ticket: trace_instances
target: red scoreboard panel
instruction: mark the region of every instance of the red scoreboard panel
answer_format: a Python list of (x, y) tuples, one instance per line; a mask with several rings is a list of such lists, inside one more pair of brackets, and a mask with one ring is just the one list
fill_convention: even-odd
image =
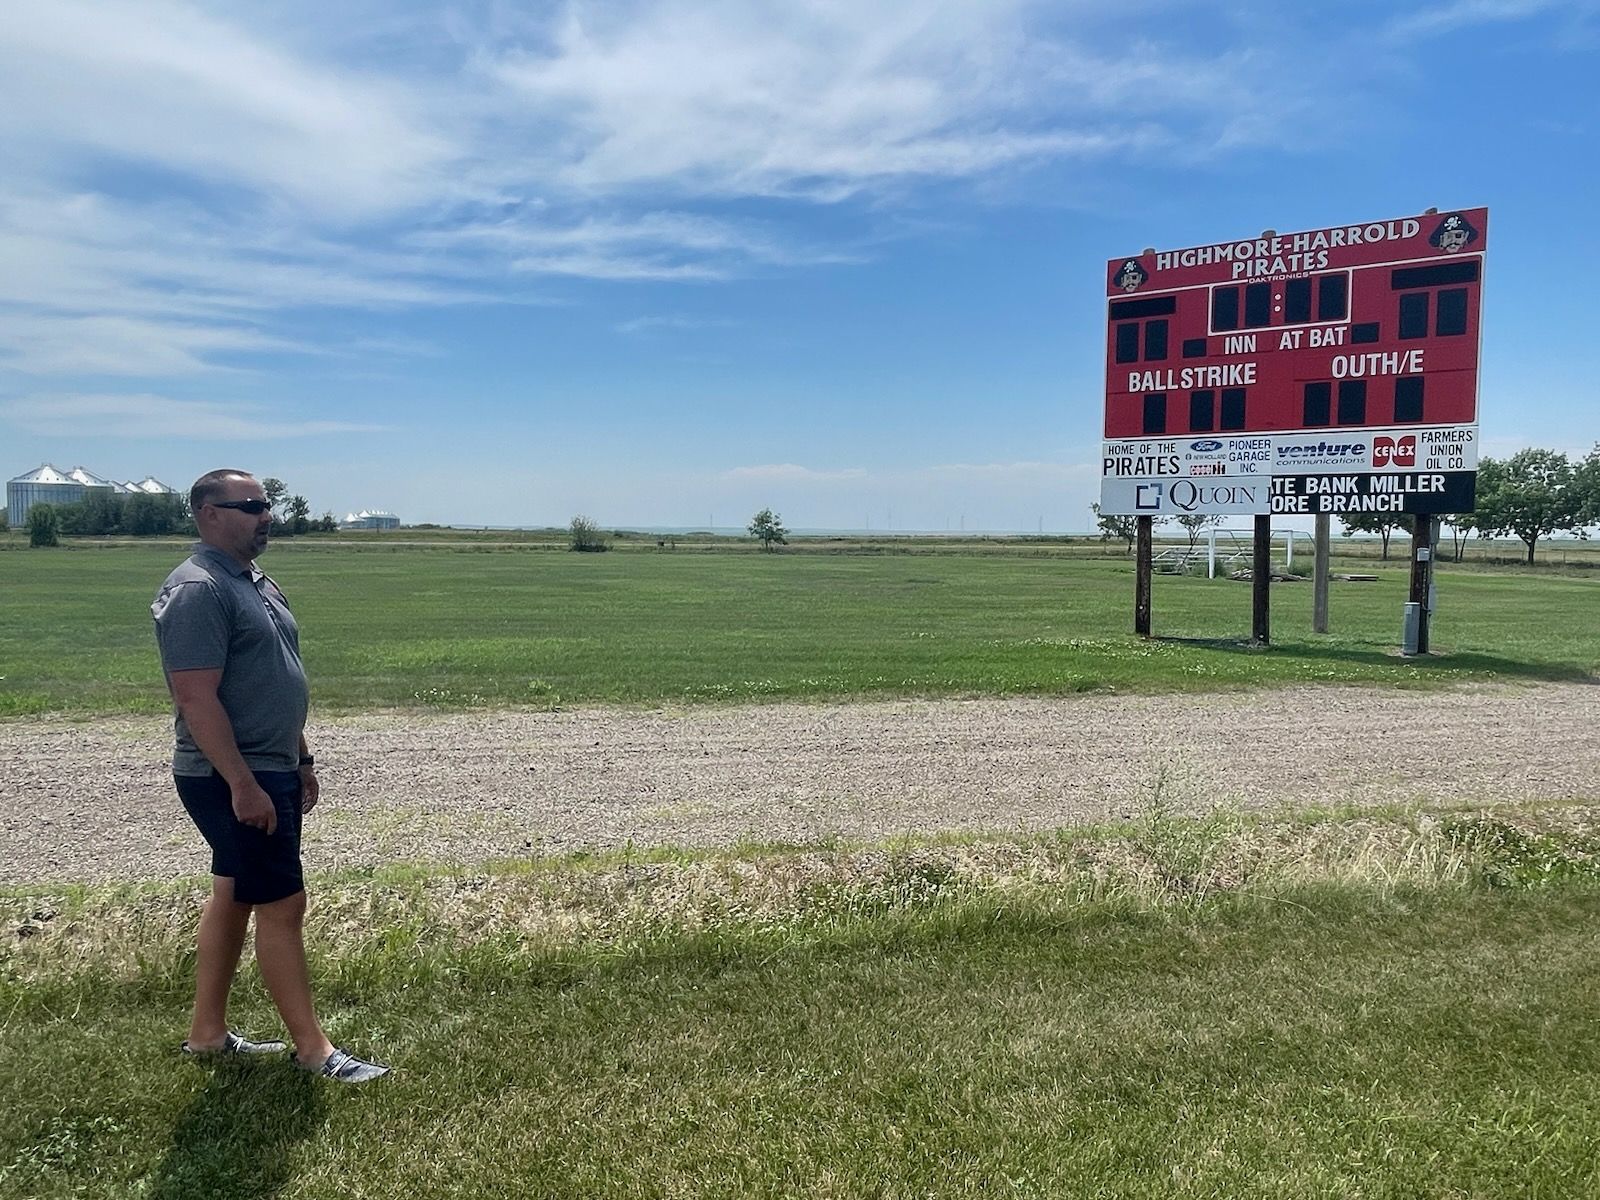
[(1488, 219), (1485, 207), (1200, 246), (1114, 259), (1107, 264), (1107, 378), (1104, 434), (1107, 439), (1237, 433), (1292, 433), (1356, 427), (1470, 424), (1476, 422), (1480, 302)]

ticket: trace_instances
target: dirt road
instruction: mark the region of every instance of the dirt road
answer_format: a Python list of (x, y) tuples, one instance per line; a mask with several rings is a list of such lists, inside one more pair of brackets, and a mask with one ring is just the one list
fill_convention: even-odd
[[(309, 732), (323, 781), (325, 804), (306, 821), (306, 861), (312, 871), (413, 860), (459, 863), (632, 844), (713, 845), (871, 838), (937, 830), (1030, 830), (1136, 814), (1159, 793), (1176, 810), (1200, 811), (1222, 803), (1251, 808), (1600, 798), (1600, 686), (1566, 684), (1410, 692), (1361, 688), (1320, 688), (1199, 695), (1065, 697), (704, 708), (675, 712), (584, 709), (567, 712), (382, 713), (319, 722)], [(171, 788), (167, 768), (170, 725), (163, 719), (79, 721), (45, 718), (0, 723), (0, 883), (153, 879), (205, 873), (208, 861)]]

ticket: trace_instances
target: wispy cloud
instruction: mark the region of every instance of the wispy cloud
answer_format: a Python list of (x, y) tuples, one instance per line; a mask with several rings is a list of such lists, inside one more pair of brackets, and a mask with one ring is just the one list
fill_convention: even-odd
[(654, 315), (639, 317), (615, 324), (614, 328), (617, 332), (629, 335), (635, 335), (660, 331), (687, 331), (709, 329), (722, 329), (732, 327), (737, 323), (728, 319), (691, 317), (680, 315)]
[(31, 396), (0, 402), (0, 419), (35, 433), (89, 437), (258, 441), (264, 439), (283, 439), (341, 433), (367, 433), (384, 431), (385, 426), (328, 420), (303, 420), (289, 414), (275, 415), (256, 406), (176, 399), (152, 394), (61, 394)]
[(730, 482), (780, 483), (785, 484), (815, 484), (862, 480), (868, 478), (868, 472), (860, 468), (850, 468), (827, 470), (816, 469), (790, 463), (736, 467), (724, 472), (722, 478)]
[(449, 141), (426, 121), (413, 93), (397, 80), (361, 74), (303, 54), (267, 34), (209, 15), (194, 5), (151, 0), (138, 4), (53, 0), (11, 9), (0, 26), (0, 70), (6, 101), (0, 108), (0, 132), (15, 149), (58, 176), (77, 172), (107, 157), (190, 176), (217, 186), (242, 187), (338, 219), (399, 210), (434, 198), (456, 154)]
[(189, 324), (171, 320), (159, 321), (120, 316), (11, 315), (0, 319), (0, 367), (32, 375), (108, 375), (162, 377), (185, 376), (220, 368), (219, 360), (243, 353), (280, 352), (302, 349), (291, 342), (245, 327)]
[(485, 70), (526, 113), (564, 130), (553, 155), (554, 180), (571, 189), (607, 191), (651, 183), (703, 194), (799, 196), (833, 201), (879, 182), (906, 177), (963, 177), (1019, 161), (1103, 154), (1127, 137), (1116, 128), (1067, 126), (1039, 104), (1051, 82), (1032, 53), (1017, 0), (886, 0), (870, 5), (754, 6), (730, 0), (669, 0), (616, 5), (570, 2), (534, 46), (498, 46), (484, 56)]
[(935, 465), (917, 470), (912, 475), (931, 481), (955, 481), (1029, 483), (1074, 482), (1100, 478), (1099, 463), (1067, 463), (1036, 461), (1017, 462), (977, 464), (960, 463)]
[[(11, 370), (45, 375), (77, 370), (144, 378), (226, 367), (241, 353), (304, 353), (307, 334), (288, 335), (285, 313), (310, 307), (369, 312), (515, 298), (535, 279), (553, 289), (583, 282), (702, 283), (864, 261), (874, 240), (873, 206), (927, 185), (993, 185), (1029, 167), (1221, 154), (1303, 136), (1318, 71), (1287, 69), (1296, 46), (1273, 50), (1241, 20), (1197, 49), (1183, 36), (1157, 42), (1107, 8), (1012, 0), (877, 0), (873, 3), (750, 4), (744, 0), (567, 0), (544, 6), (319, 5), (303, 0), (240, 7), (202, 0), (53, 0), (9, 10), (0, 26), (0, 262), (0, 347)], [(1473, 22), (1518, 20), (1555, 7), (1554, 0), (1443, 0), (1390, 26), (1414, 38)], [(802, 233), (801, 211), (830, 205), (828, 234)]]
[(790, 266), (860, 260), (833, 250), (807, 250), (753, 224), (671, 211), (646, 212), (634, 216), (594, 215), (563, 223), (541, 208), (493, 221), (481, 221), (413, 235), (408, 241), (419, 246), (492, 256), (512, 271), (611, 280), (716, 280), (747, 272), (754, 265)]
[(1425, 6), (1396, 18), (1387, 25), (1387, 33), (1392, 39), (1403, 40), (1442, 35), (1482, 24), (1518, 21), (1562, 7), (1558, 0), (1451, 0), (1447, 3)]

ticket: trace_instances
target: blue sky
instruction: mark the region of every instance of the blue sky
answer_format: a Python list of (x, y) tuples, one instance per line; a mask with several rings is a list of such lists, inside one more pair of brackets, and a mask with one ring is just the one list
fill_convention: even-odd
[(219, 464), (280, 476), (319, 511), (385, 507), (416, 523), (561, 524), (581, 512), (608, 526), (740, 525), (769, 505), (793, 528), (1085, 530), (1098, 487), (1106, 260), (1120, 254), (1473, 205), (1491, 208), (1479, 422), (1489, 454), (1537, 444), (1583, 454), (1600, 438), (1593, 364), (1600, 252), (1592, 211), (1600, 193), (1600, 6), (1593, 0), (1439, 0), (1414, 5), (953, 0), (565, 3), (256, 0), (252, 4), (54, 1), (13, 8), (0, 26), (0, 466), (7, 479), (43, 462), (183, 485)]

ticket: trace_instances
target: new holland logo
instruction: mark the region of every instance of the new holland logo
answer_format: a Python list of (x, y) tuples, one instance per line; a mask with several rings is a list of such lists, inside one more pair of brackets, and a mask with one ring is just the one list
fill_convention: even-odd
[(1398, 438), (1379, 436), (1374, 439), (1372, 463), (1376, 467), (1410, 467), (1415, 465), (1417, 444), (1416, 435), (1405, 435)]

